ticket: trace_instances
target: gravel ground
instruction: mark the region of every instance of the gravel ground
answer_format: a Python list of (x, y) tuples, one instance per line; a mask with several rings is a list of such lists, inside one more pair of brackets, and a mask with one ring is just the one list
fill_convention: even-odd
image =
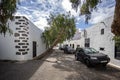
[(120, 70), (118, 70), (109, 66), (105, 67), (107, 68), (99, 67), (99, 66), (91, 68), (87, 68), (84, 64), (78, 61), (75, 61), (74, 56), (73, 54), (65, 54), (61, 51), (59, 50), (55, 50), (52, 55), (47, 56), (41, 60), (35, 60), (20, 62), (0, 62), (0, 80), (120, 80)]

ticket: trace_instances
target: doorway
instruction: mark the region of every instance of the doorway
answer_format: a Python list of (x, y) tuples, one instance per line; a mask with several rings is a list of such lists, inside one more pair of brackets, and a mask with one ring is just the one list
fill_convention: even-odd
[(36, 44), (38, 43), (35, 41), (33, 41), (33, 57), (36, 57), (36, 53), (37, 49)]
[(85, 47), (90, 47), (90, 38), (85, 38)]

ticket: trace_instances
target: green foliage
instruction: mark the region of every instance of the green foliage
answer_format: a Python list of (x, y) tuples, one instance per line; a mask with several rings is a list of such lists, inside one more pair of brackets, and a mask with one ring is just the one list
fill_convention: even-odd
[(72, 8), (74, 8), (77, 12), (78, 7), (81, 2), (81, 0), (70, 0), (70, 1), (72, 4)]
[(13, 19), (13, 15), (12, 17), (13, 13), (15, 13), (16, 9), (16, 2), (19, 0), (1, 0), (0, 5), (0, 33), (3, 33), (5, 35), (7, 31), (11, 33), (11, 31), (9, 27), (9, 24), (7, 24), (8, 19), (12, 19), (11, 20)]
[(75, 3), (79, 0), (70, 0), (70, 2)]
[(76, 29), (74, 18), (69, 16), (69, 15), (60, 14), (55, 16), (51, 15), (50, 18), (49, 17), (48, 22), (50, 26), (51, 27), (47, 27), (44, 32), (42, 38), (43, 36), (44, 41), (48, 47), (50, 47), (54, 44), (60, 43), (67, 39), (69, 39), (73, 37), (75, 33)]
[[(101, 2), (101, 0), (84, 0), (84, 1), (80, 8), (80, 13), (81, 15), (85, 15), (86, 21), (87, 24), (88, 22), (88, 21), (91, 17), (91, 12), (92, 12), (94, 8), (95, 10), (97, 5), (99, 5), (97, 4)], [(72, 5), (75, 5), (73, 6), (71, 6), (75, 9), (77, 9), (81, 3), (79, 2), (82, 0), (75, 0), (75, 3), (74, 0), (70, 0), (70, 3), (71, 1)], [(73, 7), (75, 6), (76, 6), (77, 7)]]
[(120, 36), (114, 36), (113, 40), (115, 40), (115, 44), (116, 46), (120, 46)]

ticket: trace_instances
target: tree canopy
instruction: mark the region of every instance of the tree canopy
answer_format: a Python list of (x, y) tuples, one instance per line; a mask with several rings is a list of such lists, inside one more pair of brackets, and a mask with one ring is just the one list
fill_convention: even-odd
[(53, 47), (59, 43), (63, 42), (64, 40), (69, 39), (73, 37), (76, 31), (75, 21), (74, 18), (69, 15), (60, 14), (55, 16), (53, 16), (52, 14), (48, 20), (48, 25), (49, 23), (50, 27), (46, 27), (45, 31), (44, 32), (42, 38), (43, 36), (44, 41), (47, 45), (49, 47)]
[(11, 19), (12, 21), (13, 17), (13, 13), (15, 13), (16, 9), (16, 4), (18, 0), (1, 0), (0, 3), (0, 33), (3, 33), (5, 36), (5, 34), (7, 31), (11, 32), (11, 30), (9, 28), (9, 24), (7, 24), (8, 19)]

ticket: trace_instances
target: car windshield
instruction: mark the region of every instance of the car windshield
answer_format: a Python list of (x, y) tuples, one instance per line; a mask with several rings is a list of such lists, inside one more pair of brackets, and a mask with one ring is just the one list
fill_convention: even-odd
[(86, 48), (84, 49), (85, 53), (90, 54), (95, 54), (99, 52), (93, 48)]

